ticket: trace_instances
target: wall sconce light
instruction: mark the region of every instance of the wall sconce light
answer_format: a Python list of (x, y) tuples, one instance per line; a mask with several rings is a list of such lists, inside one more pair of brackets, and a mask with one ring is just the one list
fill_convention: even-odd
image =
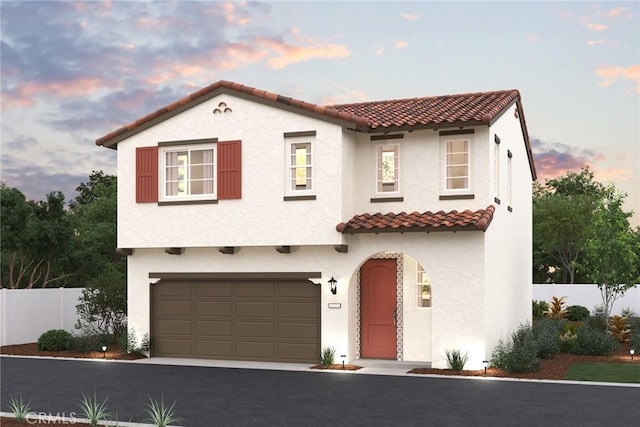
[(629, 351), (631, 356), (631, 359), (633, 362), (635, 351), (634, 349), (630, 349)]
[(330, 286), (331, 293), (335, 295), (337, 294), (337, 280), (332, 276), (329, 280), (328, 282)]
[(483, 360), (482, 362), (484, 366), (484, 375), (485, 377), (487, 373), (487, 369), (489, 365), (489, 361), (487, 360)]
[(107, 345), (103, 344), (102, 344), (101, 348), (103, 353), (103, 359), (106, 359), (106, 355)]

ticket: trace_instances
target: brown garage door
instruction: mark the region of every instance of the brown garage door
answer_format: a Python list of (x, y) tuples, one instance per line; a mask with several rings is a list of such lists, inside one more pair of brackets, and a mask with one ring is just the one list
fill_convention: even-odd
[(205, 281), (173, 280), (162, 280), (152, 287), (152, 334), (153, 356), (218, 359), (273, 361), (316, 363), (320, 352), (320, 289), (307, 281), (299, 280), (209, 280)]

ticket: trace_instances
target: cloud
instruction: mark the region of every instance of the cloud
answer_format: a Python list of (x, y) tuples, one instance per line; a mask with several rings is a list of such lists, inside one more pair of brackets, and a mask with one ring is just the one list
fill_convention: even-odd
[(600, 45), (607, 43), (607, 40), (605, 39), (600, 39), (596, 40), (590, 40), (585, 43), (589, 46), (593, 46)]
[(605, 14), (606, 17), (613, 18), (621, 16), (632, 16), (628, 13), (624, 13), (627, 11), (626, 7), (619, 7), (612, 9), (608, 10)]
[(395, 43), (394, 46), (395, 49), (399, 49), (407, 47), (409, 44), (408, 42), (400, 40)]
[(635, 86), (635, 92), (640, 94), (640, 64), (625, 67), (621, 66), (611, 66), (603, 65), (596, 68), (595, 72), (602, 80), (598, 85), (602, 87), (607, 87), (621, 80), (630, 80)]
[(327, 43), (318, 43), (306, 46), (302, 45), (294, 45), (277, 39), (260, 36), (254, 41), (260, 46), (269, 49), (272, 53), (268, 54), (267, 62), (273, 69), (280, 69), (289, 65), (314, 59), (322, 58), (326, 59), (331, 58), (342, 58), (350, 56), (351, 52), (343, 45)]
[(543, 141), (537, 138), (532, 138), (531, 140), (535, 166), (539, 180), (550, 179), (566, 174), (569, 171), (577, 171), (584, 166), (593, 164), (604, 159), (602, 154), (591, 150), (573, 147), (563, 143), (551, 142)]
[(402, 19), (414, 21), (419, 19), (421, 16), (420, 14), (416, 14), (405, 13), (401, 14)]
[(597, 32), (602, 32), (608, 29), (608, 25), (603, 24), (599, 24), (591, 22), (587, 22), (586, 24), (587, 28)]
[(340, 93), (338, 94), (323, 98), (320, 102), (320, 105), (326, 105), (326, 106), (342, 104), (347, 103), (352, 103), (365, 102), (369, 100), (368, 95), (364, 92), (360, 90), (356, 89), (344, 90), (340, 87), (335, 89)]
[(525, 40), (530, 43), (537, 43), (541, 41), (541, 40), (540, 36), (533, 34), (528, 34), (525, 36)]
[(374, 54), (377, 55), (381, 55), (383, 54), (385, 50), (384, 46), (378, 45), (374, 47)]
[(23, 135), (19, 135), (14, 139), (2, 144), (7, 148), (12, 150), (21, 151), (25, 151), (36, 146), (38, 142), (35, 138), (29, 136)]

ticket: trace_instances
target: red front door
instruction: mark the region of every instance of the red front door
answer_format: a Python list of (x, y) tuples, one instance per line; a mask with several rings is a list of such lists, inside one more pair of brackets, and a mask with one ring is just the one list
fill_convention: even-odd
[(361, 269), (361, 358), (396, 358), (396, 259), (372, 259), (365, 262)]

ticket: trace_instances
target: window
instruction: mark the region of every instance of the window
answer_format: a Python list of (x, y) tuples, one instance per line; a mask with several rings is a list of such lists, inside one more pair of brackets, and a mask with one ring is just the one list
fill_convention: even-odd
[(446, 190), (467, 190), (470, 188), (469, 159), (469, 140), (465, 139), (451, 140), (446, 141), (445, 178), (445, 186)]
[(198, 203), (215, 203), (219, 200), (228, 199), (240, 199), (242, 195), (242, 152), (240, 140), (220, 141), (216, 138), (182, 141), (160, 141), (157, 146), (136, 147), (136, 203), (157, 203), (164, 205)]
[(494, 155), (494, 193), (496, 203), (500, 203), (500, 138), (495, 134)]
[(508, 154), (507, 165), (507, 198), (508, 210), (512, 212), (512, 192), (513, 194), (512, 185), (513, 185), (512, 178), (512, 160), (513, 156), (512, 152), (508, 149), (507, 156)]
[(185, 197), (196, 199), (199, 198), (215, 198), (215, 147), (199, 147), (192, 149), (167, 149), (163, 151), (164, 192), (163, 194), (166, 199)]
[(427, 307), (431, 307), (431, 285), (430, 280), (422, 265), (418, 263), (417, 266), (417, 275), (416, 279), (417, 287), (417, 306), (420, 308)]
[(399, 147), (396, 143), (391, 145), (378, 145), (376, 148), (376, 192), (378, 193), (399, 192), (399, 162), (398, 155)]
[(300, 132), (288, 132), (284, 133), (285, 147), (285, 165), (286, 169), (285, 196), (285, 200), (309, 200), (316, 197), (312, 194), (313, 188), (313, 183), (312, 146), (315, 139), (316, 131), (302, 131)]

